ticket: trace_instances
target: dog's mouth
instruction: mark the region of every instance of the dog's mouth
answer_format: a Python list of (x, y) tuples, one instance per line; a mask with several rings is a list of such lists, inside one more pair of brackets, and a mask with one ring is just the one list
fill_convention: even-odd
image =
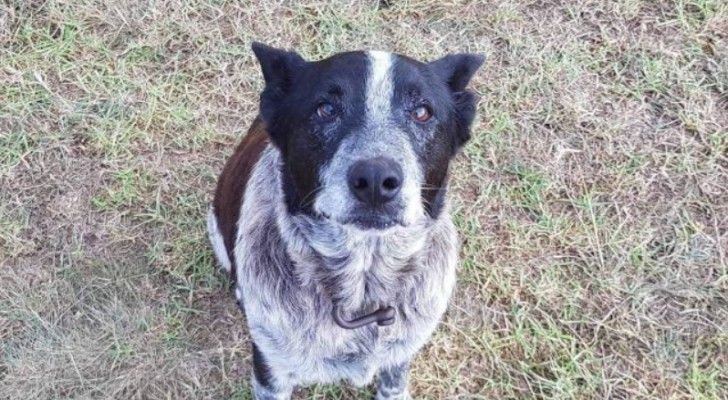
[(385, 230), (397, 226), (405, 226), (404, 221), (399, 217), (381, 213), (366, 212), (362, 213), (354, 213), (343, 218), (333, 218), (329, 215), (325, 213), (320, 213), (319, 217), (325, 220), (331, 220), (343, 225), (352, 226), (364, 231), (375, 230)]
[(387, 215), (371, 214), (362, 214), (360, 215), (354, 215), (341, 222), (346, 225), (352, 225), (363, 230), (383, 230), (399, 225), (404, 225), (399, 219), (391, 217)]
[(386, 205), (383, 207), (365, 207), (357, 206), (342, 215), (331, 214), (323, 210), (316, 210), (316, 216), (319, 220), (331, 222), (340, 225), (356, 228), (360, 230), (367, 231), (386, 230), (398, 226), (405, 227), (408, 225), (404, 219), (403, 210), (393, 205)]

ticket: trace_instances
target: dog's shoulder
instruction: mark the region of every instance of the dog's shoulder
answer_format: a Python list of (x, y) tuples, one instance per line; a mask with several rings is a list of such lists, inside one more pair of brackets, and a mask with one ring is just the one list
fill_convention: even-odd
[(245, 191), (253, 170), (260, 158), (262, 153), (269, 144), (269, 137), (264, 123), (259, 116), (253, 123), (249, 130), (227, 162), (219, 178), (213, 202), (214, 212), (217, 219), (219, 231), (223, 238), (227, 252), (232, 254), (236, 235), (236, 228)]

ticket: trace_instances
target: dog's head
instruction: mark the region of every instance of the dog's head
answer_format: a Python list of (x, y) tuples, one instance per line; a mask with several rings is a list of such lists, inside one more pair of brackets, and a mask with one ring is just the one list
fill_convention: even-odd
[(475, 95), (464, 89), (484, 60), (484, 56), (468, 54), (450, 55), (427, 64), (404, 56), (380, 52), (355, 52), (341, 53), (317, 62), (308, 62), (297, 54), (255, 43), (252, 48), (261, 65), (266, 85), (261, 97), (260, 109), (272, 142), (280, 151), (283, 162), (283, 188), (289, 213), (306, 215), (361, 229), (384, 229), (397, 225), (407, 226), (428, 218), (437, 218), (443, 206), (450, 160), (471, 136), (469, 131), (475, 112)]

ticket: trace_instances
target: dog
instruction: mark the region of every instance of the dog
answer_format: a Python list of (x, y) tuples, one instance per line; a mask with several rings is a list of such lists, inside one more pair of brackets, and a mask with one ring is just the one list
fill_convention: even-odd
[(455, 285), (459, 249), (457, 233), (447, 208), (448, 164), (469, 139), (476, 108), (476, 95), (465, 88), (485, 59), (481, 54), (451, 54), (427, 64), (402, 55), (376, 51), (340, 53), (319, 61), (307, 61), (295, 52), (253, 43), (252, 49), (262, 69), (265, 87), (260, 96), (259, 114), (220, 175), (207, 220), (209, 236), (217, 260), (233, 279), (236, 298), (246, 318), (252, 340), (253, 369), (252, 388), (255, 400), (289, 399), (297, 386), (346, 380), (358, 386), (368, 385), (377, 376), (377, 399), (409, 399), (408, 374), (410, 361), (427, 341), (445, 312)]

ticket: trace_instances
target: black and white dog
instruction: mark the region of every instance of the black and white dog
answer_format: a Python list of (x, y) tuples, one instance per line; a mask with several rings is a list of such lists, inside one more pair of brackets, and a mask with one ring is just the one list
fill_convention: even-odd
[(255, 399), (289, 399), (295, 385), (349, 380), (357, 385), (365, 385), (378, 375), (378, 399), (407, 399), (408, 363), (428, 339), (444, 313), (453, 290), (458, 253), (457, 235), (449, 214), (446, 196), (449, 162), (469, 138), (475, 111), (475, 95), (464, 89), (485, 58), (479, 55), (457, 53), (426, 64), (401, 55), (379, 52), (346, 52), (312, 63), (297, 54), (255, 43), (252, 48), (262, 67), (266, 85), (260, 99), (260, 115), (222, 171), (208, 219), (208, 232), (218, 261), (234, 278), (236, 296), (246, 316), (253, 342), (253, 388)]

